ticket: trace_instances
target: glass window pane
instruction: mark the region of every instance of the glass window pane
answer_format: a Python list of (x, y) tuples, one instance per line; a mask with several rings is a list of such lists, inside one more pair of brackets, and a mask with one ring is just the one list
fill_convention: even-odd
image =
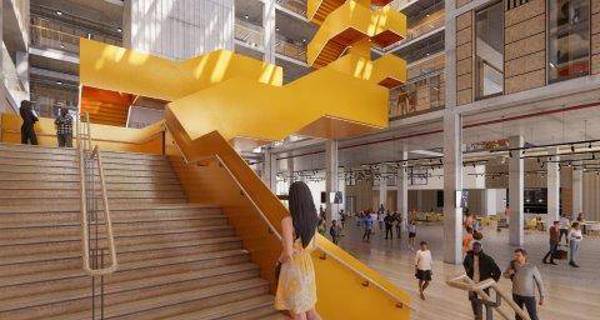
[(504, 56), (503, 58), (504, 48), (504, 8), (503, 1), (499, 3), (489, 6), (477, 12), (475, 16), (475, 44), (476, 52), (475, 57), (476, 79), (476, 97), (479, 98), (500, 94), (503, 92), (504, 77), (503, 72)]
[(548, 46), (548, 75), (550, 83), (569, 79), (582, 76), (589, 74), (590, 62), (589, 63), (590, 41), (590, 23), (589, 0), (549, 0), (548, 7), (548, 25), (549, 29)]

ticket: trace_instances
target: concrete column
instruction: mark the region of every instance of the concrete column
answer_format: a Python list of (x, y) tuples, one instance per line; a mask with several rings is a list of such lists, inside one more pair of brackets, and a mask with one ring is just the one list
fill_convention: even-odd
[[(403, 227), (406, 225), (408, 218), (408, 177), (405, 166), (401, 165), (398, 169), (396, 182), (397, 186), (397, 209), (402, 218)], [(406, 161), (408, 158), (408, 152), (402, 150), (401, 159)], [(401, 229), (405, 231), (405, 228)]]
[(583, 170), (579, 169), (577, 170), (573, 170), (572, 175), (572, 218), (574, 218), (583, 211)]
[(271, 191), (276, 192), (276, 161), (275, 157), (269, 149), (264, 152), (263, 172), (262, 176), (263, 180), (267, 186)]
[(388, 186), (387, 185), (387, 173), (388, 167), (385, 165), (383, 165), (381, 171), (380, 170), (381, 174), (379, 181), (379, 205), (377, 209), (379, 208), (379, 206), (383, 204), (384, 208), (387, 209), (387, 197)]
[(327, 220), (330, 221), (333, 219), (339, 220), (339, 204), (329, 203), (329, 195), (330, 193), (339, 191), (339, 182), (338, 175), (339, 173), (338, 168), (339, 164), (338, 157), (338, 140), (328, 140), (325, 144), (326, 177), (325, 178), (325, 188), (327, 195), (326, 212)]
[(444, 116), (444, 203), (444, 242), (445, 246), (444, 261), (451, 264), (458, 264), (462, 263), (462, 242), (463, 230), (462, 226), (463, 218), (463, 213), (457, 196), (463, 189), (463, 166), (462, 143), (462, 118), (460, 114), (451, 110), (446, 110)]
[[(512, 212), (509, 221), (509, 243), (514, 246), (522, 246), (524, 242), (524, 161), (521, 157), (521, 151), (511, 151), (512, 155), (509, 159), (509, 205)], [(522, 136), (513, 136), (509, 138), (509, 148), (519, 148), (524, 146), (524, 140)]]
[(290, 182), (289, 184), (291, 185), (294, 181), (294, 159), (295, 158), (291, 157), (287, 159), (287, 170), (288, 178)]
[(557, 161), (561, 158), (557, 154), (559, 149), (555, 147), (548, 150), (548, 154), (551, 155), (551, 161), (546, 163), (547, 171), (547, 211), (548, 211), (546, 219), (547, 226), (552, 225), (553, 221), (558, 220), (560, 211), (560, 178), (559, 163), (552, 161)]
[(24, 90), (27, 94), (26, 99), (29, 99), (29, 69), (30, 71), (29, 64), (29, 54), (26, 52), (17, 51), (16, 54), (16, 63), (15, 67), (16, 67), (17, 76), (19, 80), (23, 86)]
[(497, 194), (496, 189), (483, 189), (481, 195), (482, 193), (482, 207), (483, 205), (482, 215), (487, 216), (491, 215), (495, 215), (497, 212)]
[(268, 63), (275, 63), (276, 59), (275, 58), (276, 31), (276, 6), (275, 8), (276, 0), (264, 0), (263, 11), (264, 44), (264, 61)]

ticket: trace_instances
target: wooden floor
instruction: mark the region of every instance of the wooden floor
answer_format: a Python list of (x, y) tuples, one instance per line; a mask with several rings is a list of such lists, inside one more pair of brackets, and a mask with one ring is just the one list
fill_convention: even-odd
[[(404, 239), (384, 240), (384, 233), (375, 227), (376, 232), (370, 244), (361, 241), (361, 231), (353, 222), (346, 225), (345, 234), (340, 243), (342, 247), (376, 270), (388, 277), (397, 285), (412, 294), (413, 319), (426, 320), (446, 320), (473, 319), (469, 302), (464, 292), (446, 285), (445, 281), (454, 276), (464, 273), (462, 266), (451, 265), (443, 263), (443, 231), (441, 225), (417, 225), (417, 243), (424, 239), (430, 243), (434, 260), (433, 272), (434, 280), (426, 292), (427, 300), (423, 301), (418, 298), (416, 283), (414, 276), (414, 255), (408, 248)], [(576, 269), (569, 267), (565, 261), (560, 261), (558, 266), (544, 265), (541, 261), (548, 248), (546, 233), (526, 232), (526, 247), (530, 256), (530, 262), (535, 263), (541, 271), (547, 291), (546, 303), (539, 309), (540, 319), (545, 320), (565, 319), (572, 320), (600, 320), (600, 238), (587, 238), (583, 241), (578, 262), (582, 268)], [(511, 259), (513, 248), (508, 245), (508, 233), (506, 229), (499, 233), (495, 229), (484, 230), (484, 251), (493, 256), (503, 271)], [(499, 284), (510, 293), (510, 282), (503, 278)]]

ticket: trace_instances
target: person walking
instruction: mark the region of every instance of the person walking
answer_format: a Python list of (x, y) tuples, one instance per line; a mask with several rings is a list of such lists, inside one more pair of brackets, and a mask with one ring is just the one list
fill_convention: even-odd
[(28, 100), (23, 100), (21, 103), (19, 112), (21, 117), (23, 121), (21, 128), (21, 143), (24, 144), (38, 145), (37, 135), (36, 135), (34, 127), (35, 123), (39, 121), (39, 120), (33, 109), (33, 104)]
[[(558, 221), (554, 221), (552, 226), (549, 229), (549, 249), (548, 253), (544, 256), (543, 261), (544, 264), (548, 264), (557, 265), (554, 260), (558, 247), (560, 240), (560, 232), (559, 228), (560, 222)], [(549, 262), (547, 261), (549, 257)]]
[(402, 229), (402, 215), (397, 212), (395, 212), (394, 215), (395, 224), (397, 236), (398, 239), (401, 239), (402, 233), (401, 235)]
[(73, 134), (72, 118), (69, 114), (69, 110), (66, 108), (61, 108), (59, 116), (55, 120), (55, 124), (57, 131), (57, 138), (59, 147), (67, 147), (72, 148)]
[(305, 183), (298, 181), (290, 185), (289, 196), (289, 207), (290, 215), (282, 218), (282, 252), (279, 258), (280, 269), (274, 305), (276, 309), (286, 312), (291, 319), (306, 319), (317, 320), (321, 319), (315, 308), (317, 300), (317, 295), (314, 266), (312, 261), (311, 253), (316, 247), (314, 239), (317, 226), (319, 219), (310, 190)]
[(387, 213), (384, 219), (385, 227), (385, 239), (388, 239), (388, 235), (392, 240), (393, 238), (394, 233), (393, 232), (393, 228), (394, 218), (390, 212), (387, 212)]
[[(483, 252), (483, 247), (482, 243), (478, 241), (474, 241), (472, 245), (472, 249), (468, 252), (463, 261), (463, 266), (468, 277), (477, 283), (491, 278), (498, 282), (501, 276), (501, 271), (493, 258)], [(483, 304), (481, 299), (473, 292), (469, 292), (468, 296), (471, 304), (475, 320), (483, 320)], [(489, 294), (489, 289), (486, 289), (485, 292)]]
[(578, 268), (579, 266), (576, 262), (576, 257), (577, 257), (581, 242), (583, 238), (582, 232), (580, 228), (580, 224), (578, 222), (574, 222), (571, 229), (569, 233), (568, 239), (570, 252), (569, 257), (569, 265), (573, 267)]
[(570, 221), (568, 217), (564, 214), (562, 214), (559, 220), (559, 232), (560, 230), (559, 239), (559, 244), (562, 240), (564, 234), (565, 240), (568, 245), (568, 236), (570, 225)]
[(410, 220), (408, 226), (407, 224), (408, 238), (408, 244), (410, 249), (413, 250), (414, 250), (415, 246), (416, 230), (416, 225), (415, 220)]
[(415, 276), (418, 280), (419, 291), (419, 295), (422, 300), (426, 300), (425, 299), (424, 291), (429, 285), (432, 279), (432, 258), (430, 250), (428, 248), (428, 244), (425, 240), (420, 243), (420, 249), (416, 252), (415, 257)]
[(340, 229), (338, 225), (336, 220), (332, 220), (332, 223), (329, 231), (332, 241), (334, 244), (338, 244), (340, 235)]
[(373, 218), (371, 214), (366, 214), (366, 215), (364, 219), (364, 231), (363, 238), (362, 236), (363, 241), (370, 242), (370, 238), (372, 234), (372, 231), (374, 222)]
[[(541, 275), (537, 267), (528, 262), (528, 255), (525, 249), (519, 248), (514, 251), (513, 259), (508, 267), (503, 274), (504, 277), (512, 280), (512, 292), (514, 301), (522, 310), (524, 306), (532, 320), (539, 320), (537, 313), (536, 300), (535, 292), (537, 287), (539, 295), (539, 306), (543, 305), (544, 301), (545, 291)], [(515, 317), (516, 320), (523, 320), (518, 314)]]

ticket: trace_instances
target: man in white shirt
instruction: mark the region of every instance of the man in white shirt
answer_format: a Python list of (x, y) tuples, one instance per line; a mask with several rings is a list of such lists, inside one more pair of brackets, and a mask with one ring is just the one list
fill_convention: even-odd
[(568, 244), (568, 234), (570, 226), (570, 222), (568, 218), (567, 218), (565, 214), (562, 214), (559, 220), (559, 228), (560, 232), (559, 239), (559, 244), (562, 240), (563, 234)]
[(415, 276), (418, 280), (419, 292), (421, 300), (425, 300), (424, 292), (427, 287), (432, 279), (432, 258), (430, 250), (428, 248), (428, 244), (425, 240), (420, 243), (420, 250), (417, 251), (415, 257)]

